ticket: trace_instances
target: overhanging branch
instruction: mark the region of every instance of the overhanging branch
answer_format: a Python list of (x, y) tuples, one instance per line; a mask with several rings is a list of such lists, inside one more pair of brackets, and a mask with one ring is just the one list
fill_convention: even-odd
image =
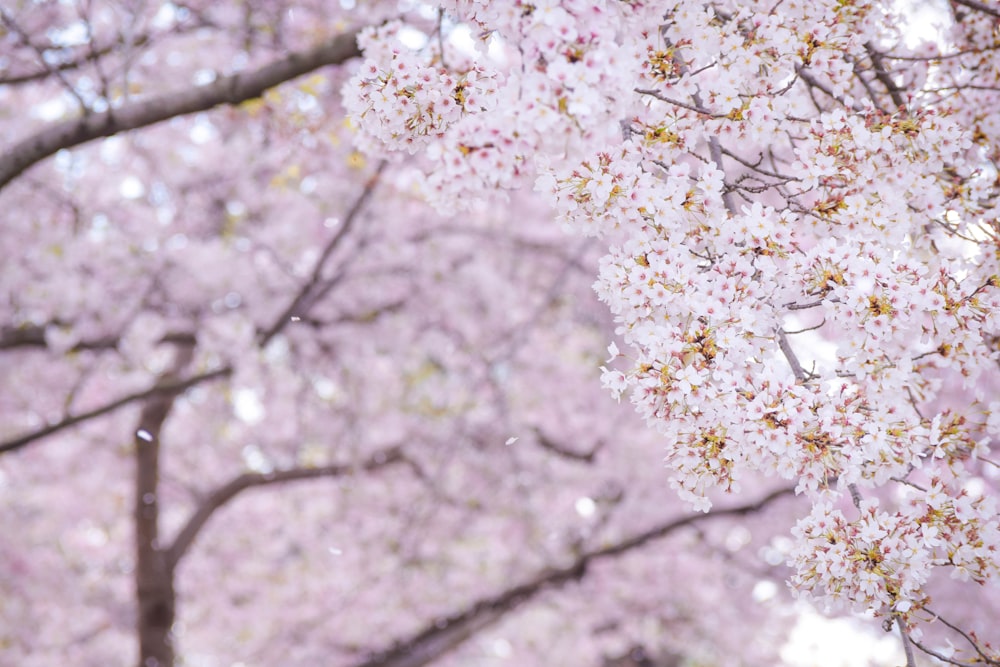
[(218, 78), (211, 84), (171, 92), (135, 102), (100, 113), (89, 113), (77, 118), (52, 124), (0, 153), (0, 190), (28, 168), (61, 150), (122, 132), (152, 125), (171, 118), (207, 110), (220, 105), (235, 105), (259, 97), (268, 89), (324, 66), (340, 64), (361, 54), (356, 43), (356, 32), (343, 34), (324, 44), (307, 51), (295, 53), (250, 72), (244, 72)]

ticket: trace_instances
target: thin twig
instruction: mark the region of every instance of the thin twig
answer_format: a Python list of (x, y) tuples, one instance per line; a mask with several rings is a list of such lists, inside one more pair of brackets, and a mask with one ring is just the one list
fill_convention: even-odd
[(906, 106), (906, 102), (903, 97), (900, 88), (892, 79), (885, 65), (884, 59), (881, 53), (877, 51), (871, 42), (867, 42), (864, 46), (872, 62), (876, 79), (885, 87), (897, 109), (901, 109)]
[(636, 93), (653, 97), (656, 99), (678, 107), (686, 109), (707, 117), (727, 120), (728, 116), (711, 112), (698, 105), (694, 105), (670, 98), (663, 95), (657, 91), (649, 89), (634, 89)]
[(65, 76), (60, 68), (52, 66), (46, 59), (44, 51), (31, 39), (29, 34), (0, 6), (0, 20), (21, 38), (22, 43), (35, 53), (47, 73), (56, 78), (77, 102), (84, 113), (89, 113), (90, 109), (77, 90)]
[(308, 281), (301, 287), (296, 295), (276, 319), (272, 325), (258, 336), (260, 346), (264, 347), (296, 316), (300, 317), (306, 313), (303, 304), (313, 296), (314, 289), (321, 283), (326, 262), (352, 228), (362, 209), (371, 196), (386, 165), (386, 161), (382, 161), (368, 180), (334, 235), (328, 242), (316, 261)]
[(991, 665), (1000, 665), (1000, 661), (988, 655), (982, 650), (977, 642), (964, 631), (946, 619), (929, 608), (925, 607), (924, 609), (944, 625), (958, 634), (970, 644), (976, 651), (980, 657), (983, 663)]

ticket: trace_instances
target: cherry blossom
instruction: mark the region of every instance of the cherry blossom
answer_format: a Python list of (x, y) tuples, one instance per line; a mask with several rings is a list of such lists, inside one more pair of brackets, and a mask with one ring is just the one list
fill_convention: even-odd
[[(0, 10), (0, 107), (20, 111), (0, 115), (0, 192), (7, 245), (0, 356), (12, 390), (1, 395), (0, 490), (11, 535), (27, 529), (27, 548), (1, 547), (19, 576), (58, 591), (81, 572), (70, 609), (104, 609), (92, 625), (60, 611), (73, 659), (101, 665), (137, 634), (139, 663), (217, 662), (203, 585), (221, 577), (226, 601), (293, 608), (307, 581), (323, 581), (328, 595), (290, 618), (239, 616), (211, 621), (246, 647), (241, 662), (358, 665), (608, 662), (639, 644), (668, 662), (774, 664), (780, 636), (763, 645), (750, 638), (789, 609), (752, 600), (755, 582), (785, 578), (792, 593), (836, 614), (864, 611), (898, 634), (908, 667), (919, 652), (958, 665), (999, 664), (997, 629), (969, 609), (997, 609), (1000, 520), (997, 515), (1000, 264), (998, 12), (987, 2), (952, 0), (929, 10), (927, 27), (904, 4), (874, 0), (666, 2), (449, 0), (439, 6), (389, 3), (162, 3), (139, 7), (105, 0), (85, 4), (35, 3)], [(21, 662), (61, 644), (27, 634), (51, 610), (19, 583), (14, 603), (0, 611), (20, 629), (0, 638)], [(207, 529), (209, 519), (245, 489), (281, 485), (281, 501), (246, 500), (231, 539)], [(694, 548), (665, 567), (646, 547), (663, 537)], [(327, 618), (337, 619), (337, 637), (304, 643)], [(97, 584), (112, 572), (134, 577), (134, 596), (121, 583)], [(310, 539), (290, 536), (300, 515), (310, 522)], [(725, 641), (713, 629), (750, 618)], [(273, 579), (269, 594), (245, 584), (256, 577)], [(346, 622), (345, 609), (361, 610), (364, 625)]]
[[(522, 169), (538, 170), (534, 184), (569, 230), (609, 241), (595, 288), (616, 318), (628, 361), (604, 368), (603, 384), (617, 396), (628, 395), (648, 424), (664, 435), (670, 484), (696, 508), (708, 510), (713, 488), (738, 494), (740, 477), (753, 473), (788, 478), (815, 504), (796, 529), (794, 590), (896, 618), (906, 646), (919, 639), (918, 618), (928, 599), (923, 589), (936, 568), (955, 567), (959, 575), (986, 582), (998, 530), (987, 509), (978, 514), (960, 486), (933, 484), (935, 504), (943, 493), (959, 505), (973, 546), (940, 552), (946, 530), (937, 513), (924, 514), (917, 499), (905, 511), (896, 498), (941, 477), (980, 479), (989, 444), (982, 431), (986, 385), (995, 386), (997, 273), (993, 207), (995, 188), (973, 174), (997, 171), (989, 137), (974, 133), (984, 118), (959, 111), (973, 99), (989, 105), (990, 83), (957, 103), (934, 81), (957, 76), (948, 61), (992, 52), (983, 26), (995, 24), (995, 12), (958, 2), (941, 22), (955, 27), (934, 47), (910, 44), (877, 3), (698, 5), (676, 1), (655, 17), (636, 7), (596, 5), (594, 9), (638, 30), (583, 32), (579, 7), (511, 3), (507, 10), (465, 4), (451, 8), (540, 60), (539, 68), (565, 89), (585, 91), (600, 78), (601, 59), (585, 62), (597, 72), (579, 72), (569, 66), (582, 55), (617, 43), (630, 54), (618, 76), (636, 83), (610, 106), (617, 117), (590, 118), (591, 106), (555, 92), (559, 112), (575, 121), (576, 140), (557, 148), (540, 142), (534, 154), (522, 153)], [(576, 39), (569, 61), (548, 56), (552, 46)], [(524, 74), (511, 66), (501, 90), (520, 90)], [(830, 503), (851, 500), (860, 516), (853, 520)], [(557, 28), (544, 46), (535, 37)]]

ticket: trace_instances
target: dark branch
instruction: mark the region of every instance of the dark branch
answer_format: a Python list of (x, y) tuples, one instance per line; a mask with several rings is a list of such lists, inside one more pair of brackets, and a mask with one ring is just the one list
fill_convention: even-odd
[(281, 331), (295, 316), (302, 317), (306, 313), (317, 288), (321, 284), (325, 265), (332, 253), (340, 244), (353, 226), (360, 212), (372, 194), (380, 176), (386, 165), (386, 161), (381, 161), (346, 215), (338, 230), (326, 245), (317, 260), (309, 279), (299, 290), (297, 294), (269, 328), (258, 336), (259, 343), (262, 348)]
[[(897, 614), (895, 617), (895, 621), (898, 628), (903, 646), (906, 659), (906, 667), (916, 667), (916, 662), (910, 637), (907, 631), (905, 622), (901, 616)], [(856, 500), (856, 506), (860, 506)]]
[(129, 404), (157, 396), (175, 396), (201, 383), (231, 375), (232, 370), (229, 366), (181, 380), (171, 380), (157, 384), (147, 389), (127, 395), (92, 410), (65, 417), (59, 421), (0, 444), (0, 454), (19, 449), (35, 441), (71, 427), (82, 422), (105, 415)]
[(681, 518), (671, 520), (621, 542), (580, 554), (575, 561), (567, 567), (545, 570), (534, 577), (497, 595), (479, 600), (464, 610), (445, 618), (438, 619), (417, 633), (359, 663), (354, 667), (424, 667), (452, 650), (474, 634), (498, 621), (504, 616), (543, 592), (583, 578), (591, 562), (617, 556), (642, 547), (652, 541), (663, 538), (680, 529), (706, 520), (723, 517), (741, 516), (757, 512), (779, 498), (793, 494), (792, 487), (777, 490), (750, 504), (718, 510), (703, 514), (691, 514)]
[(807, 379), (807, 375), (790, 344), (788, 340), (786, 332), (782, 329), (778, 329), (776, 335), (779, 347), (788, 362), (795, 377), (799, 382), (803, 382)]
[(264, 473), (244, 473), (212, 492), (197, 508), (166, 551), (166, 561), (169, 569), (173, 570), (193, 543), (198, 534), (214, 513), (240, 493), (251, 488), (279, 484), (294, 481), (345, 476), (358, 471), (372, 471), (392, 465), (408, 462), (398, 447), (393, 447), (377, 453), (360, 465), (349, 464), (287, 469)]
[(752, 163), (736, 154), (723, 147), (720, 147), (721, 153), (733, 159), (742, 165), (760, 174), (779, 179), (785, 182), (796, 181), (801, 181), (801, 179), (793, 176), (782, 174), (762, 168), (760, 164), (763, 159), (762, 153), (757, 162)]
[(786, 496), (794, 495), (794, 487), (783, 487), (772, 492), (754, 502), (739, 506), (714, 510), (707, 513), (691, 514), (682, 518), (670, 521), (616, 544), (608, 546), (585, 555), (584, 558), (595, 559), (606, 558), (622, 554), (643, 546), (652, 541), (663, 538), (679, 529), (705, 520), (723, 517), (746, 516), (760, 511), (775, 501)]
[[(159, 546), (159, 528), (160, 506), (158, 495), (160, 471), (161, 432), (177, 397), (176, 392), (160, 393), (149, 396), (143, 403), (134, 435), (135, 468), (133, 505), (135, 562), (134, 573), (137, 606), (136, 625), (140, 648), (140, 664), (148, 665), (154, 662), (166, 665), (172, 664), (173, 649), (169, 634), (175, 612), (175, 597), (169, 573), (164, 566), (163, 552)], [(175, 382), (183, 370), (190, 364), (194, 354), (194, 346), (184, 346), (175, 350), (171, 369), (159, 378), (160, 384)]]
[(207, 110), (223, 104), (235, 105), (260, 96), (268, 89), (324, 66), (339, 64), (360, 55), (355, 38), (356, 34), (352, 32), (337, 37), (325, 44), (308, 51), (296, 53), (251, 72), (244, 72), (219, 78), (211, 84), (163, 94), (100, 113), (92, 113), (51, 125), (2, 152), (0, 159), (0, 190), (28, 168), (62, 149), (70, 148), (95, 139), (155, 124), (171, 118)]
[(989, 661), (984, 663), (981, 659), (975, 658), (969, 662), (965, 662), (948, 657), (939, 652), (934, 650), (911, 637), (908, 638), (909, 643), (928, 655), (939, 660), (943, 663), (954, 665), (957, 667), (977, 667), (984, 664), (989, 665), (993, 665), (1000, 664), (995, 661)]
[(892, 78), (890, 73), (886, 67), (885, 61), (881, 53), (878, 52), (872, 44), (869, 42), (865, 44), (865, 48), (872, 62), (874, 74), (877, 80), (885, 87), (897, 109), (905, 108), (907, 102), (903, 97), (902, 91)]
[(952, 3), (963, 6), (967, 8), (1000, 18), (1000, 9), (986, 5), (986, 4), (977, 0), (951, 0)]
[(691, 104), (670, 98), (655, 90), (649, 89), (633, 89), (636, 93), (649, 96), (677, 107), (685, 109), (706, 117), (721, 119), (727, 119), (728, 115), (722, 114), (714, 113), (706, 109), (700, 104)]
[(21, 27), (4, 9), (0, 7), (0, 22), (6, 25), (8, 29), (18, 36), (23, 44), (36, 54), (39, 61), (45, 66), (48, 73), (60, 82), (70, 95), (74, 97), (81, 108), (87, 109), (87, 105), (76, 89), (66, 78), (61, 70), (51, 67), (46, 60), (44, 49), (35, 43), (30, 34)]
[[(980, 664), (984, 664), (993, 666), (1000, 665), (1000, 661), (996, 655), (991, 656), (987, 654), (974, 637), (938, 614), (926, 606), (924, 610), (933, 615), (935, 620), (939, 621), (948, 628), (960, 635), (963, 639), (971, 645), (978, 655), (978, 657), (973, 659), (970, 663)], [(923, 650), (924, 648), (917, 646)]]
[[(0, 351), (21, 348), (46, 348), (45, 326), (29, 325), (21, 327), (6, 327), (0, 328)], [(88, 350), (107, 350), (116, 349), (119, 343), (119, 337), (109, 335), (81, 341), (67, 351), (72, 352), (78, 352)], [(195, 334), (188, 332), (171, 332), (163, 336), (159, 342), (165, 344), (193, 345), (195, 341)]]
[(589, 463), (593, 463), (595, 457), (597, 453), (602, 447), (603, 443), (599, 442), (589, 451), (581, 452), (568, 448), (561, 444), (554, 441), (538, 428), (534, 428), (535, 438), (539, 446), (561, 457), (578, 462)]
[[(835, 93), (831, 87), (825, 84), (820, 81), (802, 66), (796, 66), (796, 72), (799, 78), (811, 89), (815, 89), (819, 90), (832, 99), (844, 106), (848, 106), (845, 99)], [(862, 111), (863, 109), (860, 103), (856, 102), (849, 106), (854, 111)]]

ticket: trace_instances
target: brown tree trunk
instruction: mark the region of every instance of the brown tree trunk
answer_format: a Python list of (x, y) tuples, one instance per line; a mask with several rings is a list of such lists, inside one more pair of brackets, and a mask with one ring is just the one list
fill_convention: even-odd
[(156, 398), (144, 407), (135, 439), (136, 447), (135, 525), (136, 551), (136, 592), (138, 608), (137, 625), (140, 653), (139, 667), (173, 667), (173, 649), (171, 635), (175, 607), (172, 574), (166, 566), (166, 559), (160, 544), (158, 526), (159, 507), (158, 500), (159, 428), (153, 430), (149, 428), (161, 412), (164, 419), (169, 408), (165, 399)]
[(175, 606), (172, 573), (167, 566), (165, 555), (160, 545), (158, 519), (159, 515), (158, 485), (159, 465), (159, 434), (172, 402), (171, 397), (156, 397), (147, 402), (143, 409), (135, 436), (136, 452), (135, 500), (136, 590), (138, 608), (137, 625), (140, 653), (139, 667), (173, 667), (173, 648), (171, 635)]
[[(148, 398), (141, 411), (139, 422), (134, 437), (136, 461), (134, 509), (136, 559), (135, 576), (137, 607), (137, 633), (139, 644), (139, 667), (174, 667), (174, 653), (172, 629), (175, 617), (175, 598), (173, 572), (159, 534), (159, 504), (158, 491), (161, 431), (176, 396), (175, 392), (168, 391)], [(188, 363), (191, 357), (191, 348), (182, 348), (178, 352), (173, 371), (161, 379), (167, 382)]]

